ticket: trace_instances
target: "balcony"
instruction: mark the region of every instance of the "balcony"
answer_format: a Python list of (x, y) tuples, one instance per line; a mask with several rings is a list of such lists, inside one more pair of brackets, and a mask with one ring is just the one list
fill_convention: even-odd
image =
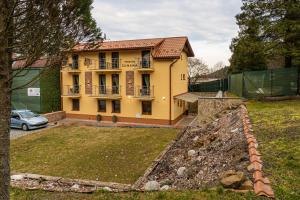
[(117, 73), (121, 72), (120, 63), (120, 59), (113, 59), (112, 62), (106, 62), (106, 60), (104, 59), (102, 60), (100, 60), (98, 66), (92, 66), (88, 67), (88, 69), (99, 73), (104, 73), (106, 72), (111, 73), (109, 72)]
[(154, 98), (154, 86), (136, 86), (135, 89), (135, 93), (134, 97), (140, 100), (153, 100)]
[(78, 85), (64, 85), (63, 87), (62, 94), (61, 96), (63, 97), (78, 98), (82, 95), (80, 95), (80, 91), (81, 87)]
[(77, 74), (75, 73), (80, 73), (79, 66), (78, 62), (75, 62), (68, 64), (62, 67), (62, 71), (65, 71), (69, 73), (73, 73)]
[(154, 70), (153, 66), (153, 62), (149, 60), (145, 59), (141, 59), (143, 60), (140, 60), (139, 65), (137, 70), (140, 72), (153, 72)]
[(94, 85), (92, 88), (92, 92), (91, 97), (101, 99), (121, 99), (121, 86), (114, 86), (110, 87), (106, 86), (98, 86)]

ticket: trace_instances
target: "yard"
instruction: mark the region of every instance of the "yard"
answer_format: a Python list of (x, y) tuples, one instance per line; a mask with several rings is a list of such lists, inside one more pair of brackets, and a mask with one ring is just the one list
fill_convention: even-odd
[[(280, 102), (249, 102), (247, 105), (250, 117), (254, 127), (255, 134), (259, 143), (259, 148), (264, 164), (264, 171), (266, 175), (271, 181), (277, 199), (300, 199), (300, 121), (300, 101), (284, 101)], [(225, 191), (220, 187), (210, 190), (194, 191), (196, 190), (177, 192), (128, 193), (114, 194), (103, 192), (98, 192), (90, 195), (86, 194), (64, 193), (57, 193), (38, 191), (25, 191), (13, 188), (11, 194), (12, 199), (145, 199), (149, 200), (160, 199), (196, 199), (266, 199), (261, 197), (256, 197), (251, 193), (241, 194)], [(13, 152), (17, 143), (23, 143), (31, 138), (24, 138), (13, 143)], [(13, 162), (13, 168), (15, 168), (16, 159)], [(28, 155), (25, 151), (22, 156)], [(12, 152), (13, 158), (16, 154)], [(158, 141), (163, 140), (159, 137)], [(127, 168), (126, 163), (123, 167)], [(40, 137), (37, 135), (32, 137)], [(21, 163), (18, 165), (25, 165)], [(167, 140), (165, 144), (169, 142)], [(144, 164), (139, 165), (146, 166)]]
[(11, 165), (12, 171), (20, 172), (24, 172), (69, 178), (84, 179), (112, 182), (126, 183), (133, 184), (144, 172), (151, 163), (170, 142), (176, 137), (177, 133), (176, 129), (162, 128), (109, 128), (87, 127), (59, 127), (26, 136), (12, 141), (11, 148)]

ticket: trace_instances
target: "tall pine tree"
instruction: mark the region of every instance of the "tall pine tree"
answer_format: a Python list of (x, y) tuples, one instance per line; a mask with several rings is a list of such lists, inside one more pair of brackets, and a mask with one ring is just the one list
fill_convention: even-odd
[(242, 12), (236, 17), (240, 30), (238, 37), (233, 39), (230, 49), (233, 53), (231, 60), (231, 72), (239, 71), (263, 69), (266, 68), (266, 61), (269, 61), (279, 57), (283, 59), (285, 67), (300, 67), (300, 0), (243, 0)]
[(266, 63), (265, 46), (261, 30), (261, 23), (258, 17), (261, 13), (260, 10), (257, 10), (255, 4), (251, 1), (244, 1), (242, 8), (241, 6), (242, 12), (236, 16), (237, 23), (240, 30), (238, 36), (232, 40), (230, 48), (233, 54), (230, 60), (231, 66), (230, 71), (234, 73), (244, 71), (257, 70), (261, 70), (266, 68)]

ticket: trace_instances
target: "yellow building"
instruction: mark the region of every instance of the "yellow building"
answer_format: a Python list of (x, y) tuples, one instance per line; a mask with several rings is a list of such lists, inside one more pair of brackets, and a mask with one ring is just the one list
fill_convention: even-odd
[(175, 124), (183, 115), (187, 107), (183, 101), (173, 98), (188, 91), (188, 57), (195, 56), (187, 37), (171, 37), (169, 38), (162, 38), (116, 41), (106, 41), (98, 45), (79, 44), (70, 51), (61, 69), (61, 85), (63, 109), (65, 111), (68, 118), (90, 119), (95, 120), (97, 115), (101, 115), (101, 120), (106, 121), (112, 121), (112, 116), (116, 116), (118, 122), (142, 123), (168, 125)]

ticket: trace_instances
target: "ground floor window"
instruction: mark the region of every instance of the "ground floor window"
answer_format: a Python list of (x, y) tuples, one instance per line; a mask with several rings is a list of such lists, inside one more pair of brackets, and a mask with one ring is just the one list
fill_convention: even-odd
[(72, 99), (72, 110), (75, 111), (79, 111), (80, 109), (80, 104), (79, 99)]
[(113, 100), (112, 103), (112, 113), (120, 113), (120, 108), (121, 110), (120, 106), (121, 108), (120, 104), (120, 101), (118, 100)]
[(142, 114), (145, 115), (151, 115), (152, 113), (152, 102), (150, 101), (142, 101)]
[(98, 100), (98, 112), (106, 112), (106, 101), (104, 100)]

